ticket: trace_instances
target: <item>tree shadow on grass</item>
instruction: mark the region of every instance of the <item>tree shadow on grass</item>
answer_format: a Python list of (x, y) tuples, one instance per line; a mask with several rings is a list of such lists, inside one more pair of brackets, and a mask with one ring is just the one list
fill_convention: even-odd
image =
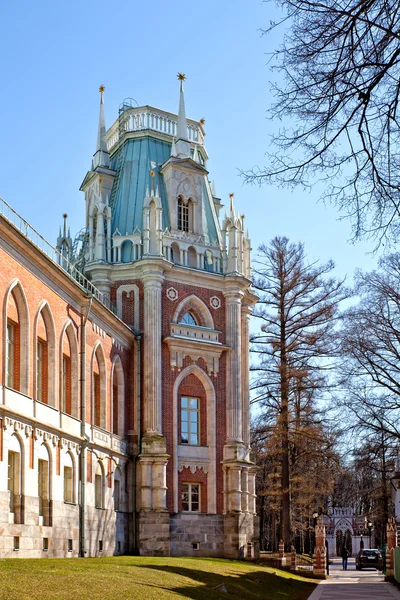
[[(251, 600), (255, 599), (266, 600), (306, 600), (314, 589), (316, 584), (295, 579), (282, 577), (278, 572), (272, 574), (263, 570), (253, 571), (245, 574), (241, 573), (237, 575), (216, 573), (183, 567), (177, 567), (165, 565), (144, 565), (134, 565), (139, 568), (149, 569), (186, 577), (201, 585), (171, 586), (165, 585), (163, 589), (168, 589), (185, 598), (189, 598), (193, 600), (226, 600), (230, 598), (236, 598), (242, 600)], [(221, 585), (225, 586), (226, 592), (216, 588)]]

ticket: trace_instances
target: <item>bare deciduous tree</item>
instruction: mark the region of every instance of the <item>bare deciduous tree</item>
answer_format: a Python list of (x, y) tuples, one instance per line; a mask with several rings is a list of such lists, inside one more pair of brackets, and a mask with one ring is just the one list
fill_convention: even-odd
[[(398, 113), (400, 89), (400, 5), (393, 0), (276, 0), (286, 16), (280, 21), (289, 25), (282, 47), (272, 54), (273, 67), (283, 79), (283, 83), (273, 85), (276, 100), (270, 111), (272, 118), (282, 120), (285, 126), (272, 138), (277, 151), (269, 153), (269, 166), (244, 172), (246, 181), (310, 186), (319, 180), (325, 181), (325, 196), (335, 203), (344, 214), (352, 219), (355, 238), (373, 235), (380, 241), (396, 237), (400, 227), (400, 126)], [(279, 25), (272, 23), (265, 33)]]

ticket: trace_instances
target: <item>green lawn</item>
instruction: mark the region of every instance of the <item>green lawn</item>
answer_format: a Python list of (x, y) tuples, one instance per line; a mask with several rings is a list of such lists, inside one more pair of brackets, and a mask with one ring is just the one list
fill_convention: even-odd
[[(306, 600), (316, 585), (312, 580), (283, 571), (252, 563), (214, 559), (131, 557), (112, 557), (97, 559), (11, 559), (0, 560), (0, 600), (123, 600), (127, 599), (152, 600), (187, 598), (198, 600), (220, 600), (236, 598), (242, 600), (262, 599), (271, 600)], [(214, 589), (221, 584), (225, 584), (228, 594)]]

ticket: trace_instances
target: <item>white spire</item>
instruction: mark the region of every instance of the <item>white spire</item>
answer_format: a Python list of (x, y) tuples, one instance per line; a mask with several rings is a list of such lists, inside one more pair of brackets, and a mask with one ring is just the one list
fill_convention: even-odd
[(184, 74), (178, 73), (178, 78), (180, 82), (180, 95), (179, 108), (177, 128), (177, 140), (183, 140), (188, 141), (187, 132), (187, 126), (185, 110), (184, 92), (183, 87), (183, 83), (186, 78)]
[(188, 139), (187, 128), (187, 124), (185, 110), (184, 94), (183, 89), (183, 82), (186, 78), (183, 73), (178, 73), (178, 78), (180, 82), (180, 94), (179, 109), (177, 127), (177, 140), (175, 144), (176, 152), (177, 157), (184, 159), (190, 157), (190, 145)]
[(104, 101), (103, 96), (105, 88), (102, 84), (99, 89), (100, 94), (101, 94), (99, 115), (98, 132), (96, 151), (93, 158), (93, 168), (101, 166), (109, 167), (109, 155), (107, 150), (106, 135), (106, 129), (104, 113)]

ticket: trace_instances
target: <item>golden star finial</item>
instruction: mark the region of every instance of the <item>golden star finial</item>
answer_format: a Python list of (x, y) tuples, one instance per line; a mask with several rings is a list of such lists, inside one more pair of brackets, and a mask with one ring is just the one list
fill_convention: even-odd
[(63, 216), (64, 220), (65, 219), (68, 217), (67, 213), (64, 213)]
[(104, 85), (100, 85), (99, 90), (100, 93), (104, 93), (105, 89), (105, 86)]
[(242, 221), (244, 218), (245, 220), (245, 216), (243, 213), (241, 216)]
[(230, 199), (233, 199), (234, 197), (234, 193), (230, 193), (229, 196)]
[(153, 178), (155, 175), (155, 171), (153, 170), (150, 171), (150, 176)]
[(185, 81), (186, 79), (186, 75), (180, 72), (177, 75), (178, 80), (181, 81)]
[(206, 121), (205, 118), (201, 118), (199, 122), (203, 127)]

